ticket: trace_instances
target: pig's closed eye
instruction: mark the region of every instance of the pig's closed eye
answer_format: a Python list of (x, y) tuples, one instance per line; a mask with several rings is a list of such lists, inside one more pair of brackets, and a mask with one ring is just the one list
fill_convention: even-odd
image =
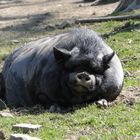
[(103, 68), (104, 73), (108, 68), (109, 68), (111, 67), (107, 64), (108, 65), (104, 65)]
[(105, 70), (111, 67), (108, 65), (105, 67)]
[(107, 68), (106, 69), (102, 68), (101, 68), (95, 67), (97, 68), (92, 68), (92, 73), (95, 74), (103, 75), (105, 71)]

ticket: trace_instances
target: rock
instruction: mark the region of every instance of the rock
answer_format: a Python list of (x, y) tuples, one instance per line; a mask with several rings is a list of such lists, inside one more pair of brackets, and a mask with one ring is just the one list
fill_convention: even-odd
[(56, 29), (56, 26), (52, 24), (48, 24), (48, 26), (46, 28), (47, 31), (51, 31)]
[(5, 135), (3, 131), (0, 131), (0, 140), (4, 140), (5, 139)]
[(35, 131), (39, 130), (42, 126), (40, 125), (26, 124), (15, 124), (17, 125), (13, 125), (12, 130), (17, 131), (15, 130), (20, 130), (24, 132), (22, 133), (26, 133)]
[(3, 117), (13, 117), (14, 115), (10, 112), (6, 110), (7, 111), (0, 111), (0, 116)]
[(86, 5), (82, 4), (79, 4), (79, 7), (84, 7)]
[(99, 108), (104, 108), (108, 107), (108, 103), (107, 100), (103, 99), (100, 100), (96, 102), (98, 103), (96, 103)]
[(72, 27), (72, 26), (74, 23), (74, 21), (71, 21), (67, 20), (61, 23), (62, 24), (57, 25), (58, 27), (56, 28), (60, 29), (64, 29), (68, 27)]
[(11, 40), (12, 43), (21, 43), (17, 40)]
[(41, 139), (34, 137), (28, 136), (30, 135), (20, 134), (11, 134), (10, 139), (8, 140), (41, 140)]
[(132, 44), (132, 40), (130, 39), (128, 39), (128, 44)]
[(96, 12), (93, 12), (92, 15), (96, 15)]
[(7, 107), (3, 100), (0, 99), (0, 110), (6, 109)]

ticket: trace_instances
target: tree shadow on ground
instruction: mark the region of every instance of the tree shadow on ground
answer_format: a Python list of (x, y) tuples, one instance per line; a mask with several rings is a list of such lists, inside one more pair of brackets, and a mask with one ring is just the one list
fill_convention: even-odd
[[(43, 13), (20, 16), (6, 16), (4, 17), (0, 16), (0, 21), (4, 21), (12, 23), (13, 21), (14, 25), (12, 24), (8, 26), (2, 28), (1, 26), (0, 32), (1, 31), (6, 31), (10, 32), (13, 31), (19, 33), (27, 32), (30, 31), (36, 33), (34, 32), (42, 31), (44, 29), (43, 26), (41, 26), (43, 22), (51, 19), (55, 17), (54, 16), (52, 13), (46, 12), (48, 13)], [(0, 3), (0, 9), (4, 9), (3, 10), (7, 8), (18, 7), (26, 6), (43, 5), (47, 4), (52, 1), (46, 0), (48, 1), (46, 1), (32, 2), (23, 0), (1, 0)], [(17, 12), (23, 12), (21, 11), (23, 10), (19, 11)]]
[(8, 1), (4, 2), (6, 3), (1, 3), (1, 0), (0, 3), (0, 9), (4, 9), (13, 7), (17, 7), (28, 6), (41, 5), (47, 4), (48, 2), (49, 1), (45, 2), (44, 1), (42, 2), (34, 2), (30, 3), (23, 0), (11, 0), (13, 1), (10, 0)]
[(24, 16), (8, 17), (0, 17), (0, 20), (15, 20), (28, 19), (22, 23), (16, 24), (18, 25), (10, 26), (6, 27), (1, 29), (1, 31), (13, 31), (17, 32), (30, 31), (37, 31), (41, 30), (41, 26), (38, 26), (46, 20), (49, 20), (54, 17), (51, 13), (43, 13), (41, 14), (37, 14), (28, 16)]
[(0, 0), (0, 5), (2, 5), (13, 4), (17, 3), (21, 3), (25, 0)]

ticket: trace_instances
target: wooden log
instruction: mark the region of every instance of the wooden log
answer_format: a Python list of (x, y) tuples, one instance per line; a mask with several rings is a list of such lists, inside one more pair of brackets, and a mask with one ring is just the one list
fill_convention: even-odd
[(90, 18), (76, 19), (75, 22), (76, 24), (83, 23), (92, 23), (101, 22), (112, 21), (116, 20), (114, 21), (120, 21), (132, 19), (140, 19), (140, 14), (135, 14), (137, 15), (128, 15), (114, 16), (99, 17), (95, 18)]

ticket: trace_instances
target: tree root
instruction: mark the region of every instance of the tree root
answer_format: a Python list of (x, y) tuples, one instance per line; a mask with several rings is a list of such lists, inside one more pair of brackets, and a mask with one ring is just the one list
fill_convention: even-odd
[(116, 13), (114, 14), (118, 13), (129, 12), (133, 10), (138, 9), (140, 8), (140, 1), (138, 0), (121, 0), (119, 4), (115, 10), (114, 10), (113, 14)]

